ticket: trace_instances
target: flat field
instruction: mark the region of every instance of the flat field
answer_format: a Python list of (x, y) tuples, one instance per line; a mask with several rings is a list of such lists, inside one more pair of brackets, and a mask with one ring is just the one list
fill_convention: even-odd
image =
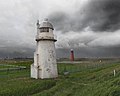
[[(12, 60), (3, 61), (0, 61), (1, 64), (13, 65), (18, 66), (25, 66), (26, 68), (27, 69), (9, 70), (10, 66), (8, 67), (0, 66), (0, 69), (8, 68), (6, 69), (8, 70), (0, 71), (0, 96), (120, 96), (120, 60), (104, 60), (98, 61), (100, 60), (91, 61), (93, 60), (87, 61), (83, 61), (75, 63), (58, 63), (59, 77), (54, 79), (47, 79), (43, 80), (39, 79), (38, 80), (30, 78), (30, 66), (32, 63), (32, 61), (26, 60), (28, 61)], [(114, 70), (116, 71), (115, 77), (114, 75)]]

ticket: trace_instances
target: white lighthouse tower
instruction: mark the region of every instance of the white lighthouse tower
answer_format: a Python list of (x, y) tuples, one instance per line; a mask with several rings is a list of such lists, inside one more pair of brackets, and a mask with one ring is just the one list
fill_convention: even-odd
[(58, 41), (54, 38), (53, 29), (54, 31), (53, 25), (47, 20), (49, 19), (44, 19), (44, 20), (40, 25), (38, 20), (37, 25), (37, 34), (36, 38), (37, 44), (36, 50), (34, 54), (34, 64), (31, 65), (31, 77), (34, 78), (38, 79), (39, 78), (43, 79), (46, 78), (56, 78), (58, 75), (57, 69), (56, 58), (55, 46), (55, 42)]

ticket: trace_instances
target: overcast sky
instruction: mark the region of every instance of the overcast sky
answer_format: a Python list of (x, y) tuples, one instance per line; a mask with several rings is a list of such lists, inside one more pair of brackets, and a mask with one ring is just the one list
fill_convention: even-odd
[(48, 18), (49, 20), (53, 25), (55, 30), (54, 29), (54, 34), (56, 34), (58, 39), (56, 43), (57, 55), (59, 57), (69, 57), (69, 51), (71, 48), (75, 50), (75, 56), (78, 57), (120, 57), (120, 5), (120, 1), (118, 0), (0, 0), (0, 57), (11, 56), (30, 56), (32, 57), (35, 50), (35, 44), (36, 26), (36, 22), (38, 18), (41, 22), (44, 18)]

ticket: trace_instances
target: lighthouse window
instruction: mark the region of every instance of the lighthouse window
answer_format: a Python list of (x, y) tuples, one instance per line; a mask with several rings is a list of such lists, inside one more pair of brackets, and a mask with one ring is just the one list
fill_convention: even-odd
[(49, 28), (42, 28), (41, 27), (40, 32), (49, 32)]

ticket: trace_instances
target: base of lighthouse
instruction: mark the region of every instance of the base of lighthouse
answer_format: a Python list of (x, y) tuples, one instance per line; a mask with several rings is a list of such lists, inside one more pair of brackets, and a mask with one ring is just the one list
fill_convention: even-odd
[(37, 44), (37, 48), (35, 53), (34, 54), (34, 64), (31, 65), (31, 77), (34, 78), (38, 79), (39, 78), (43, 79), (48, 78), (54, 78), (58, 77), (57, 67), (56, 58), (55, 48), (54, 41), (49, 41), (45, 40), (47, 41), (42, 40), (44, 41), (39, 41)]

